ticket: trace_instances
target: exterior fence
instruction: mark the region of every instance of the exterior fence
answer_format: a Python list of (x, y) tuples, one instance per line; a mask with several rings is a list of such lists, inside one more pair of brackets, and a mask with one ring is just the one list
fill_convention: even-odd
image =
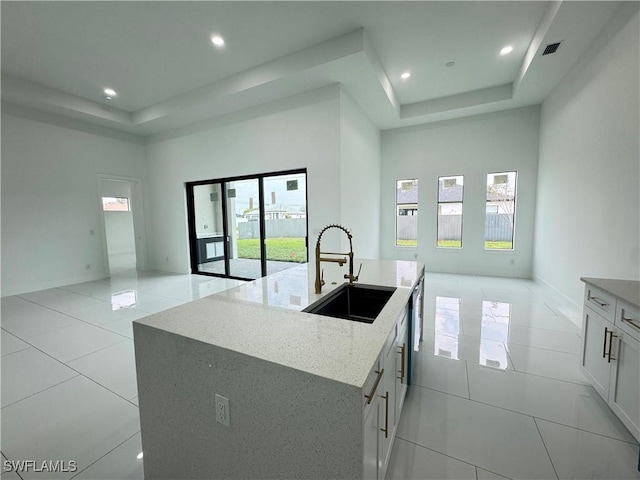
[(397, 230), (396, 234), (398, 240), (417, 240), (417, 222), (418, 216), (409, 215), (407, 216), (397, 216)]
[(513, 214), (494, 213), (486, 214), (485, 229), (485, 241), (513, 241)]
[[(300, 238), (306, 236), (307, 223), (305, 218), (295, 219), (265, 219), (266, 238)], [(485, 224), (485, 241), (512, 241), (512, 214), (492, 213), (487, 213)], [(438, 215), (439, 226), (438, 237), (442, 240), (460, 240), (462, 215)], [(397, 238), (401, 240), (417, 240), (417, 226), (418, 216), (397, 216)], [(259, 238), (259, 221), (254, 221), (238, 223), (239, 239)]]
[[(512, 241), (512, 215), (499, 213), (486, 213), (485, 230), (485, 241)], [(439, 227), (438, 236), (439, 240), (461, 240), (460, 236), (462, 219), (462, 215), (438, 215), (438, 222)], [(402, 240), (417, 240), (417, 216), (397, 216), (397, 239)]]
[[(266, 234), (266, 238), (302, 238), (306, 237), (307, 224), (305, 218), (295, 218), (293, 219), (269, 219), (265, 220)], [(258, 221), (243, 222), (238, 224), (238, 231), (240, 239), (260, 238)]]

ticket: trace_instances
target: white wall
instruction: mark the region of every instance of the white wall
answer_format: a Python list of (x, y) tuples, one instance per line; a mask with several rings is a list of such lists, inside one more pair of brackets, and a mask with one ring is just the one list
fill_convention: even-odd
[(98, 173), (144, 177), (144, 145), (124, 140), (54, 125), (33, 119), (7, 114), (3, 104), (2, 127), (2, 296), (98, 279), (106, 277), (105, 250), (103, 239)]
[[(342, 89), (340, 102), (340, 130), (341, 218), (344, 225), (352, 231), (354, 254), (362, 258), (379, 258), (380, 198), (380, 131), (362, 111), (346, 91)], [(343, 248), (347, 245), (345, 237), (342, 244)]]
[[(423, 261), (429, 271), (519, 277), (530, 277), (532, 268), (533, 225), (535, 205), (538, 145), (539, 106), (513, 110), (382, 132), (381, 230), (380, 235), (381, 257)], [(484, 251), (484, 231), (487, 172), (518, 171), (516, 207), (515, 250), (508, 252)], [(436, 248), (437, 224), (437, 194), (438, 176), (464, 175), (463, 249), (450, 249)], [(396, 180), (419, 178), (418, 219), (418, 247), (395, 247), (395, 212)]]
[(234, 176), (307, 168), (308, 212), (311, 260), (316, 235), (324, 225), (341, 221), (340, 178), (340, 87), (335, 85), (227, 116), (220, 120), (197, 125), (195, 132), (188, 129), (168, 136), (158, 136), (148, 147), (147, 167), (151, 187), (148, 195), (150, 235), (150, 256), (152, 268), (185, 273), (190, 271), (186, 208), (185, 182)]
[(640, 279), (640, 197), (639, 46), (639, 22), (637, 1), (624, 4), (600, 35), (543, 104), (541, 114), (540, 148), (534, 266), (534, 275), (578, 303), (582, 302), (583, 285), (578, 278), (583, 276)]

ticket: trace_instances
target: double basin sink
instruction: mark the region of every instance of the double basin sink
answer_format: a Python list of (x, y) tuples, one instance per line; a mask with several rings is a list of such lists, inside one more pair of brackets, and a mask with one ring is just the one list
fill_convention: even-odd
[(395, 291), (396, 287), (389, 287), (372, 285), (356, 284), (350, 285), (345, 283), (326, 296), (301, 311), (305, 312), (372, 324)]

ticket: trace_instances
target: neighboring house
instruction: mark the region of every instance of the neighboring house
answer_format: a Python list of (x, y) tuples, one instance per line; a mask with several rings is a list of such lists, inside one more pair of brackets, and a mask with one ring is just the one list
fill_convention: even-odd
[(486, 209), (486, 213), (492, 213), (513, 214), (515, 205), (515, 197), (513, 194), (494, 192), (488, 192), (487, 197)]
[(397, 216), (412, 216), (417, 215), (418, 189), (418, 183), (416, 179), (412, 181), (402, 181), (398, 182), (396, 199), (397, 209)]
[(458, 184), (448, 185), (442, 180), (439, 181), (438, 200), (438, 215), (461, 215), (462, 211), (461, 207), (461, 203), (463, 199), (463, 184)]
[[(273, 205), (265, 208), (264, 218), (267, 220), (271, 220), (295, 218), (306, 218), (306, 211), (299, 208), (301, 207), (292, 207), (280, 205)], [(255, 221), (259, 220), (260, 214), (259, 209), (254, 209), (244, 214), (244, 217), (249, 221)]]
[[(461, 209), (460, 205), (463, 200), (463, 185), (457, 184), (450, 186), (445, 186), (443, 181), (440, 181), (438, 194), (439, 206), (438, 215), (461, 215)], [(487, 193), (486, 213), (497, 213), (510, 214), (514, 213), (515, 198), (513, 194), (507, 193), (502, 193), (498, 190)]]

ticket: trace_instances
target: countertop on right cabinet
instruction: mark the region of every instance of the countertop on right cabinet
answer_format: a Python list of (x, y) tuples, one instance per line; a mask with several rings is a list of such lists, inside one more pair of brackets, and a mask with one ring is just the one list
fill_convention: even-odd
[(634, 306), (640, 308), (640, 281), (601, 278), (583, 277), (582, 276), (581, 281), (592, 285), (622, 300), (632, 304)]

